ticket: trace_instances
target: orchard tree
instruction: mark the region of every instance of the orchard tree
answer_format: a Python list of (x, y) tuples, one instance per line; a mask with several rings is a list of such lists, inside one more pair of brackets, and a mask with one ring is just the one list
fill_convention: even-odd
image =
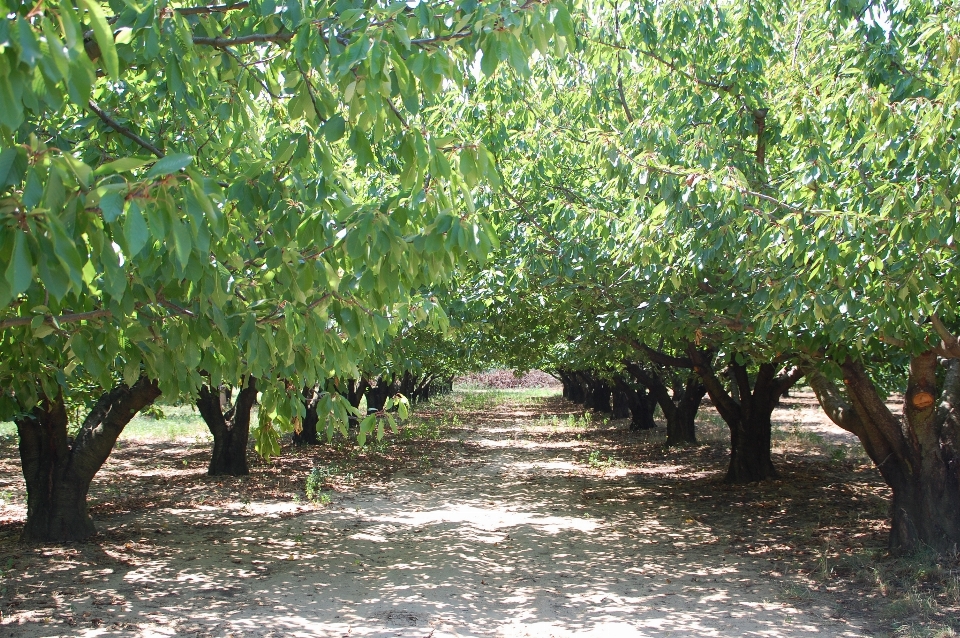
[[(0, 2), (0, 243), (1, 417), (17, 419), (29, 494), (64, 493), (30, 507), (28, 520), (65, 520), (64, 507), (76, 512), (81, 522), (51, 527), (27, 522), (26, 540), (84, 539), (92, 531), (81, 494), (67, 495), (66, 456), (41, 454), (42, 449), (71, 450), (66, 427), (46, 427), (34, 416), (47, 415), (57, 423), (72, 386), (93, 383), (113, 397), (149, 385), (152, 397), (117, 403), (117, 425), (160, 392), (171, 399), (256, 378), (260, 396), (257, 448), (265, 457), (278, 452), (279, 431), (295, 428), (304, 411), (298, 391), (333, 377), (353, 378), (361, 356), (387, 334), (394, 319), (416, 310), (410, 293), (443, 280), (464, 259), (485, 257), (486, 225), (472, 202), (472, 192), (495, 173), (481, 145), (454, 136), (445, 116), (478, 57), (521, 63), (537, 47), (543, 54), (567, 39), (568, 13), (541, 2), (394, 3), (342, 0), (330, 4), (245, 2), (223, 5), (147, 4), (90, 1), (31, 4)], [(94, 418), (90, 430), (107, 433), (95, 456), (105, 459), (120, 430), (97, 428)], [(71, 454), (84, 455), (88, 438), (77, 435)], [(347, 411), (332, 399), (327, 413), (346, 418)], [(36, 482), (35, 476), (54, 476), (52, 487)]]

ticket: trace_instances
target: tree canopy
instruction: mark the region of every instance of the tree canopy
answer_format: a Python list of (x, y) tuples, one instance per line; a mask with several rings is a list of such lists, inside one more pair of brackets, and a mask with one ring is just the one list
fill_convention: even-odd
[[(261, 454), (274, 454), (280, 430), (296, 429), (305, 412), (302, 390), (382, 372), (419, 374), (432, 365), (447, 376), (458, 353), (489, 352), (488, 359), (586, 375), (603, 397), (617, 387), (641, 402), (644, 378), (665, 409), (707, 392), (732, 431), (730, 480), (753, 481), (776, 474), (769, 457), (770, 415), (781, 392), (805, 375), (833, 419), (859, 436), (895, 492), (894, 543), (948, 547), (960, 539), (960, 508), (958, 300), (955, 280), (960, 118), (960, 10), (953, 2), (863, 0), (772, 3), (462, 1), (239, 2), (221, 5), (83, 1), (29, 4), (0, 2), (0, 268), (0, 418), (53, 415), (65, 395), (146, 384), (170, 397), (194, 397), (200, 388), (256, 382), (261, 404), (257, 438)], [(903, 419), (887, 412), (881, 399), (891, 391), (906, 392)], [(350, 412), (332, 392), (322, 408), (342, 421)]]

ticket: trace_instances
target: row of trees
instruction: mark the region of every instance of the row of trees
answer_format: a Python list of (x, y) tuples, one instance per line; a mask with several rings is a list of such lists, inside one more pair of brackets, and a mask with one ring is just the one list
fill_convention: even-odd
[[(504, 186), (489, 202), (503, 246), (489, 268), (471, 280), (478, 327), (514, 366), (550, 369), (589, 401), (601, 381), (614, 388), (621, 383), (656, 398), (683, 441), (676, 410), (690, 416), (705, 391), (731, 430), (730, 481), (749, 482), (776, 476), (769, 452), (770, 415), (782, 392), (805, 376), (830, 418), (859, 437), (893, 492), (891, 547), (953, 550), (960, 542), (960, 421), (957, 413), (960, 318), (956, 285), (960, 113), (959, 30), (956, 4), (936, 2), (839, 2), (748, 3), (731, 7), (679, 2), (581, 3), (573, 13), (580, 45), (565, 56), (546, 58), (522, 87), (497, 77), (483, 88), (519, 107), (477, 116), (470, 122), (501, 165)], [(884, 401), (892, 392), (903, 393), (903, 416), (890, 412)]]
[[(345, 380), (382, 377), (384, 388), (443, 366), (383, 365), (382, 345), (422, 324), (457, 326), (452, 345), (414, 337), (396, 351), (397, 362), (470, 353), (518, 367), (550, 369), (585, 400), (616, 394), (642, 428), (655, 401), (669, 419), (672, 443), (691, 440), (697, 406), (707, 394), (732, 431), (728, 481), (751, 482), (776, 475), (769, 451), (770, 415), (781, 393), (804, 376), (832, 419), (858, 436), (893, 490), (891, 545), (949, 550), (960, 544), (960, 347), (955, 274), (960, 120), (960, 15), (952, 2), (861, 0), (764, 2), (725, 6), (680, 2), (382, 2), (371, 0), (142, 7), (121, 1), (26, 5), (0, 0), (5, 16), (0, 37), (0, 244), (5, 278), (0, 283), (0, 416), (17, 419), (29, 495), (28, 539), (84, 537), (82, 495), (130, 414), (158, 396), (209, 399), (211, 416), (230, 421), (216, 389), (257, 387), (261, 409), (254, 434), (261, 455), (276, 453), (279, 431), (299, 429), (319, 391), (324, 415), (344, 423), (352, 413)], [(70, 400), (95, 405), (73, 442), (68, 442), (64, 405)], [(883, 399), (892, 391), (904, 392), (903, 418), (888, 411)]]
[[(310, 407), (323, 422), (344, 424), (354, 412), (340, 392), (328, 392), (329, 379), (363, 379), (360, 366), (393, 337), (417, 325), (439, 325), (445, 318), (433, 295), (461, 264), (486, 258), (496, 237), (473, 201), (478, 190), (500, 179), (487, 147), (458, 131), (457, 118), (479, 57), (487, 73), (505, 59), (521, 69), (533, 51), (554, 56), (574, 41), (569, 14), (562, 5), (538, 1), (407, 3), (355, 0), (322, 3), (258, 0), (212, 4), (83, 0), (38, 3), (0, 0), (0, 415), (16, 422), (28, 495), (26, 540), (59, 541), (86, 538), (93, 530), (84, 501), (91, 481), (130, 417), (158, 398), (196, 401), (215, 434), (214, 468), (240, 468), (251, 402), (260, 402), (253, 434), (260, 455), (277, 454), (280, 432), (300, 429)], [(69, 424), (67, 405), (93, 406), (81, 424)], [(225, 386), (241, 390), (235, 404), (227, 405)], [(361, 437), (376, 429), (375, 420), (361, 419)], [(318, 401), (303, 401), (303, 391), (321, 391)]]

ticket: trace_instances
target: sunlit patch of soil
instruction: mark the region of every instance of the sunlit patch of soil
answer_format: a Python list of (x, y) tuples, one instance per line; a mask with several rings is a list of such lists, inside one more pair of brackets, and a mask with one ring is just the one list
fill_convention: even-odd
[[(672, 449), (664, 446), (664, 429), (630, 433), (627, 423), (593, 415), (559, 397), (518, 398), (457, 394), (420, 407), (401, 433), (362, 448), (346, 441), (299, 449), (285, 442), (282, 455), (266, 463), (251, 457), (251, 475), (240, 478), (207, 477), (210, 443), (183, 441), (132, 441), (115, 451), (91, 487), (90, 507), (100, 533), (92, 543), (60, 547), (23, 547), (15, 542), (26, 512), (15, 440), (0, 439), (0, 635), (9, 619), (22, 623), (56, 623), (71, 628), (96, 629), (132, 604), (122, 591), (88, 593), (84, 585), (101, 583), (122, 570), (137, 587), (140, 598), (175, 606), (178, 589), (156, 583), (172, 561), (200, 566), (216, 558), (220, 570), (238, 581), (263, 579), (281, 569), (284, 562), (314, 557), (321, 549), (300, 538), (269, 535), (255, 526), (291, 520), (325, 506), (306, 498), (305, 481), (313, 468), (325, 468), (323, 489), (334, 504), (345, 502), (360, 487), (380, 488), (396, 472), (427, 477), (439, 470), (481, 462), (484, 454), (513, 449), (540, 450), (543, 460), (516, 463), (500, 481), (536, 482), (577, 475), (591, 479), (580, 486), (571, 483), (570, 497), (577, 507), (640, 502), (651, 511), (680, 517), (684, 533), (669, 537), (660, 526), (610, 530), (611, 537), (628, 537), (638, 545), (661, 545), (667, 555), (709, 546), (733, 559), (748, 557), (761, 560), (765, 576), (782, 584), (783, 599), (797, 608), (831, 600), (839, 614), (872, 618), (879, 635), (905, 623), (947, 624), (960, 617), (960, 601), (948, 588), (952, 569), (948, 565), (941, 581), (919, 580), (885, 554), (889, 492), (873, 466), (845, 433), (836, 431), (806, 394), (798, 393), (778, 409), (773, 457), (781, 477), (759, 484), (733, 486), (722, 483), (728, 459), (726, 429), (712, 408), (705, 407), (699, 427), (702, 444)], [(178, 577), (192, 579), (226, 601), (236, 593), (206, 579), (199, 569)], [(482, 542), (502, 542), (510, 537), (490, 531)], [(156, 617), (176, 631), (186, 630), (158, 611)], [(652, 564), (637, 568), (647, 574), (667, 577)], [(404, 515), (420, 526), (426, 513)], [(462, 516), (489, 516), (465, 508)], [(238, 524), (253, 529), (237, 537)], [(723, 564), (709, 568), (722, 574)]]

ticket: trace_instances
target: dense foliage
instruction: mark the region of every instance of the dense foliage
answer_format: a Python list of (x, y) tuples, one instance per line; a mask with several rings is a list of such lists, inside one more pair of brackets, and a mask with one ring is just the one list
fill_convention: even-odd
[[(30, 5), (1, 3), (5, 12), (0, 37), (0, 342), (0, 417), (16, 417), (22, 432), (60, 414), (64, 396), (139, 387), (149, 396), (192, 397), (227, 385), (259, 391), (258, 449), (275, 454), (279, 430), (297, 429), (311, 409), (343, 424), (355, 411), (357, 387), (415, 391), (481, 361), (548, 370), (563, 380), (567, 395), (596, 409), (631, 410), (636, 427), (650, 427), (655, 402), (667, 418), (672, 443), (691, 442), (699, 400), (707, 393), (731, 430), (730, 481), (750, 482), (777, 475), (770, 457), (770, 415), (781, 394), (805, 375), (833, 420), (858, 435), (894, 491), (892, 544), (948, 549), (960, 541), (960, 353), (955, 238), (960, 190), (960, 17), (955, 2), (835, 0), (780, 3), (578, 2), (252, 2), (203, 6), (83, 1)], [(890, 413), (882, 400), (892, 390), (906, 393), (903, 419)]]

